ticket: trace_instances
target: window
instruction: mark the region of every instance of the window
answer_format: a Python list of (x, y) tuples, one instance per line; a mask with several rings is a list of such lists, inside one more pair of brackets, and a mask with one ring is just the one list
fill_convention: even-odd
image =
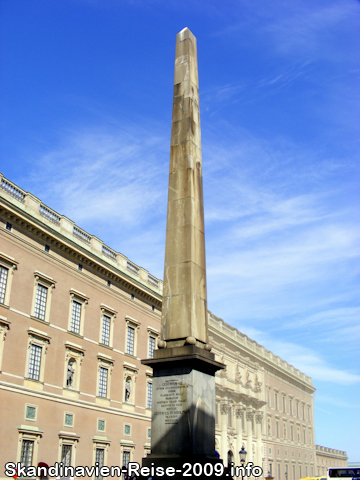
[(103, 399), (110, 399), (110, 378), (113, 366), (113, 360), (108, 355), (98, 354), (98, 389), (97, 396)]
[(28, 378), (30, 378), (34, 380), (39, 380), (40, 374), (40, 368), (42, 353), (42, 347), (32, 344), (30, 346), (30, 354), (29, 363)]
[[(104, 448), (96, 448), (95, 455), (95, 461), (98, 465), (99, 469), (104, 466), (105, 451)], [(94, 477), (98, 480), (102, 480), (103, 477), (101, 475)]]
[(305, 419), (305, 406), (303, 403), (302, 408), (302, 417), (304, 421)]
[(279, 438), (279, 423), (280, 422), (276, 421), (276, 437)]
[(310, 407), (308, 407), (308, 421), (311, 422)]
[(26, 429), (20, 428), (18, 429), (19, 435), (18, 450), (17, 457), (17, 461), (22, 465), (27, 467), (37, 465), (37, 452), (40, 438), (42, 437), (42, 432), (35, 428), (26, 427)]
[(131, 425), (127, 424), (125, 424), (124, 427), (124, 434), (128, 436), (132, 435), (131, 434)]
[(71, 288), (70, 293), (71, 302), (70, 300), (69, 331), (82, 336), (84, 328), (85, 308), (88, 302), (88, 297), (85, 295)]
[(304, 428), (303, 433), (303, 443), (306, 444), (306, 433)]
[(270, 390), (267, 390), (267, 405), (268, 407), (272, 406), (270, 404)]
[(278, 479), (281, 479), (281, 466), (278, 462)]
[(10, 231), (12, 230), (12, 224), (8, 222), (6, 222), (6, 229)]
[(35, 303), (34, 316), (42, 320), (46, 320), (45, 319), (46, 301), (48, 289), (42, 285), (38, 284), (37, 289)]
[(112, 348), (113, 344), (113, 327), (117, 312), (113, 309), (102, 303), (100, 307), (101, 309), (101, 313), (100, 326), (101, 324), (99, 343), (108, 346)]
[(81, 304), (78, 302), (74, 300), (72, 303), (72, 308), (71, 319), (70, 330), (75, 333), (80, 334), (81, 311)]
[(284, 395), (283, 398), (283, 412), (286, 413), (286, 399)]
[(105, 432), (105, 420), (101, 419), (98, 419), (98, 423), (97, 430), (101, 432)]
[(35, 280), (34, 291), (32, 307), (33, 317), (40, 320), (44, 321), (49, 322), (50, 318), (50, 308), (52, 292), (55, 287), (55, 281), (50, 277), (40, 272), (36, 271), (34, 272)]
[(147, 431), (147, 438), (150, 439), (151, 439), (151, 428), (148, 428)]
[(64, 466), (71, 466), (72, 454), (72, 445), (64, 444), (62, 445), (61, 458), (61, 462), (62, 462)]
[(4, 303), (6, 287), (8, 275), (8, 269), (2, 266), (0, 266), (0, 303)]
[(22, 441), (20, 462), (22, 466), (27, 466), (25, 467), (31, 466), (33, 465), (32, 460), (33, 460), (34, 442), (35, 441), (29, 440), (24, 440)]
[(25, 419), (27, 420), (31, 420), (36, 421), (37, 411), (37, 407), (32, 405), (26, 404), (25, 407)]
[(44, 247), (45, 252), (48, 253), (50, 252), (50, 246), (46, 245)]
[(275, 410), (278, 410), (278, 395), (279, 394), (275, 393)]
[(133, 327), (129, 326), (127, 328), (127, 338), (126, 353), (131, 354), (129, 355), (134, 355), (134, 344), (135, 330)]
[(299, 417), (299, 404), (300, 403), (296, 402), (296, 417)]
[(28, 352), (25, 370), (25, 385), (30, 387), (34, 386), (33, 381), (44, 382), (45, 357), (46, 358), (45, 354), (51, 337), (50, 337), (44, 332), (33, 328), (29, 328), (28, 331), (29, 338), (28, 343)]
[(125, 450), (123, 451), (122, 460), (122, 466), (127, 468), (128, 465), (130, 461), (130, 451)]
[(148, 382), (147, 385), (147, 408), (150, 409), (152, 408), (152, 386), (153, 386), (151, 382)]
[(136, 356), (137, 344), (137, 334), (140, 324), (138, 321), (128, 316), (125, 317), (126, 323), (126, 343), (125, 350), (126, 354), (134, 356)]
[(109, 316), (105, 315), (103, 315), (102, 324), (102, 328), (101, 343), (108, 346), (110, 341), (110, 331), (111, 319)]
[(0, 303), (1, 303), (7, 306), (9, 305), (12, 280), (14, 271), (17, 269), (17, 262), (11, 257), (1, 252), (0, 253)]
[(107, 397), (107, 387), (108, 373), (108, 369), (103, 367), (100, 367), (99, 372), (99, 383), (98, 396), (103, 397)]
[(68, 427), (73, 427), (74, 425), (74, 415), (71, 413), (69, 413), (65, 412), (64, 421), (64, 425)]
[(153, 358), (154, 354), (155, 346), (156, 339), (152, 336), (149, 336), (149, 351), (148, 358)]
[(292, 442), (294, 439), (294, 433), (293, 426), (292, 424), (290, 428), (291, 428), (290, 432), (291, 434), (290, 438)]
[(290, 399), (289, 402), (289, 412), (291, 416), (292, 414), (292, 399)]

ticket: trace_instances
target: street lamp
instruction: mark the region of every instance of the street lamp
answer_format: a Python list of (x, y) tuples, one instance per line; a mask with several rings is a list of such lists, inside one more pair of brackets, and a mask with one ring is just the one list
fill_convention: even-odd
[(268, 475), (264, 478), (267, 480), (274, 480), (274, 478), (271, 473), (272, 472), (268, 471)]
[(245, 451), (244, 444), (239, 452), (240, 459), (240, 463), (241, 463), (243, 468), (242, 473), (242, 480), (244, 480), (244, 466), (246, 459), (247, 452)]

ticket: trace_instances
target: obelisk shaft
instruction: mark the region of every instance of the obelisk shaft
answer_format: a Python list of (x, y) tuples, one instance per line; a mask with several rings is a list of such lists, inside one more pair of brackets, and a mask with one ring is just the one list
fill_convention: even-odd
[(168, 348), (188, 343), (203, 346), (207, 343), (207, 309), (206, 278), (202, 170), (200, 122), (197, 57), (196, 39), (189, 29), (185, 28), (176, 37), (176, 50), (170, 164), (166, 242), (162, 318), (162, 334)]

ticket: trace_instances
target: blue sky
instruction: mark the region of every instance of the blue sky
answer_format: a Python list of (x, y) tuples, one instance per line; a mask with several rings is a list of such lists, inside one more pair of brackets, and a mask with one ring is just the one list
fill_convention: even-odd
[(187, 25), (198, 40), (209, 310), (312, 377), (316, 388), (316, 444), (348, 451), (349, 461), (360, 461), (359, 274), (359, 119), (360, 1), (351, 0), (281, 0), (265, 1), (169, 0), (12, 0), (0, 6), (1, 100), (1, 143), (0, 172), (15, 183), (39, 197), (42, 201), (161, 279), (163, 272), (175, 41), (176, 34)]

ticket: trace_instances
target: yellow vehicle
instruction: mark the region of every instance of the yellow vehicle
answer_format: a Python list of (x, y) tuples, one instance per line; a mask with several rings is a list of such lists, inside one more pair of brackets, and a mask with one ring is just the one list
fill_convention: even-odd
[(299, 480), (327, 480), (327, 477), (325, 476), (318, 476), (316, 477), (305, 477)]

